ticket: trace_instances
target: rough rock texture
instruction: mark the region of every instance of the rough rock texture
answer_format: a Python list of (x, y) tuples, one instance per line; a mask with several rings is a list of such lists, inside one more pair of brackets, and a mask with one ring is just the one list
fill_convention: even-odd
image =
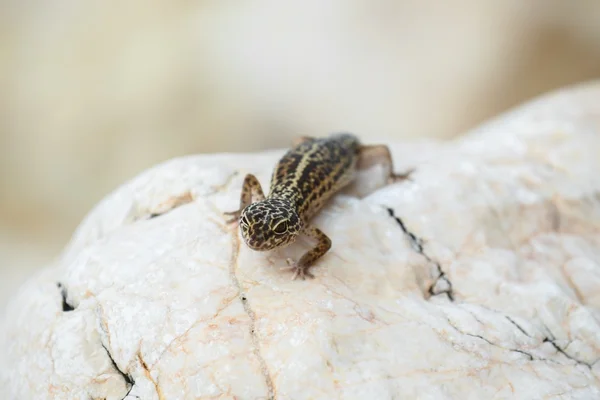
[[(314, 222), (332, 237), (333, 249), (314, 267), (315, 280), (290, 281), (290, 274), (279, 270), (287, 256), (298, 256), (309, 244), (303, 241), (279, 252), (258, 253), (245, 248), (237, 231), (225, 225), (222, 211), (236, 208), (244, 173), (254, 172), (265, 185), (280, 151), (259, 154), (198, 156), (174, 160), (151, 169), (111, 194), (85, 219), (61, 258), (25, 285), (11, 303), (7, 315), (7, 363), (4, 372), (9, 399), (195, 399), (200, 398), (277, 399), (380, 399), (403, 398), (444, 399), (600, 399), (600, 83), (557, 93), (519, 109), (455, 141), (391, 145), (399, 171), (415, 166), (414, 180), (382, 188), (362, 198), (353, 195), (360, 185), (335, 198)], [(361, 182), (374, 179), (363, 174)]]

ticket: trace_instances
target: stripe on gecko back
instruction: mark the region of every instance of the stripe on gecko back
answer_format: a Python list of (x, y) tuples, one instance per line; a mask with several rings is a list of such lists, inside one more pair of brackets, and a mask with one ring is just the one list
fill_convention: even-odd
[(273, 172), (269, 198), (284, 198), (290, 200), (295, 206), (302, 219), (308, 219), (318, 211), (327, 199), (337, 191), (350, 182), (353, 177), (359, 148), (359, 142), (357, 138), (348, 134), (340, 134), (325, 138), (308, 140), (289, 150), (282, 158)]

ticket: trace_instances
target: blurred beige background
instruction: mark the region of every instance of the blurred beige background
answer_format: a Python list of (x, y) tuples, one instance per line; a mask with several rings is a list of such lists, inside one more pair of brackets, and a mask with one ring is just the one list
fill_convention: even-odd
[(449, 138), (512, 106), (551, 89), (600, 76), (600, 1), (518, 0), (483, 2), (476, 0), (437, 2), (379, 0), (229, 1), (144, 1), (68, 0), (59, 2), (2, 0), (0, 10), (0, 307), (24, 277), (57, 255), (82, 217), (100, 198), (127, 179), (159, 161), (185, 154), (230, 151), (248, 151), (287, 146), (291, 137), (299, 135), (323, 135), (335, 130), (350, 130), (368, 138), (399, 139), (425, 137)]

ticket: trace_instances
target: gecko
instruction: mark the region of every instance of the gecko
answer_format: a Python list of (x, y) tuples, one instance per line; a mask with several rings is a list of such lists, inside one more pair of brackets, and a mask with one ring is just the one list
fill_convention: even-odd
[(239, 222), (242, 238), (249, 248), (256, 251), (266, 251), (284, 247), (294, 242), (301, 233), (317, 241), (316, 245), (302, 255), (298, 261), (287, 258), (288, 267), (281, 268), (295, 271), (291, 279), (315, 277), (308, 269), (331, 249), (332, 241), (323, 231), (310, 224), (311, 219), (318, 213), (332, 196), (354, 180), (357, 170), (379, 163), (387, 165), (389, 171), (388, 184), (399, 180), (408, 179), (412, 171), (398, 175), (394, 174), (391, 154), (387, 145), (362, 145), (355, 135), (347, 133), (340, 133), (322, 138), (304, 136), (295, 140), (292, 147), (277, 163), (272, 174), (269, 194), (265, 197), (261, 184), (253, 174), (247, 174), (243, 182), (239, 210), (223, 213), (231, 217), (226, 223)]

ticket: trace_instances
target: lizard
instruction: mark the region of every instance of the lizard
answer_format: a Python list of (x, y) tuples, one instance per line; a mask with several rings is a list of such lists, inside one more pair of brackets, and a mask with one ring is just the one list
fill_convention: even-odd
[(387, 145), (362, 145), (355, 135), (347, 133), (339, 133), (323, 138), (304, 136), (295, 140), (292, 147), (280, 160), (275, 167), (272, 175), (269, 194), (265, 196), (261, 185), (255, 175), (247, 174), (244, 179), (240, 199), (240, 209), (223, 213), (231, 218), (227, 220), (228, 224), (238, 221), (243, 239), (247, 246), (256, 251), (266, 251), (284, 247), (294, 242), (301, 233), (317, 240), (316, 246), (304, 253), (298, 261), (287, 258), (288, 267), (283, 268), (295, 271), (291, 279), (310, 277), (315, 277), (308, 269), (331, 248), (332, 241), (324, 232), (310, 224), (310, 220), (318, 213), (329, 199), (353, 180), (357, 170), (379, 163), (387, 165), (389, 172), (387, 184), (409, 178), (412, 170), (400, 175), (394, 174), (391, 154)]

